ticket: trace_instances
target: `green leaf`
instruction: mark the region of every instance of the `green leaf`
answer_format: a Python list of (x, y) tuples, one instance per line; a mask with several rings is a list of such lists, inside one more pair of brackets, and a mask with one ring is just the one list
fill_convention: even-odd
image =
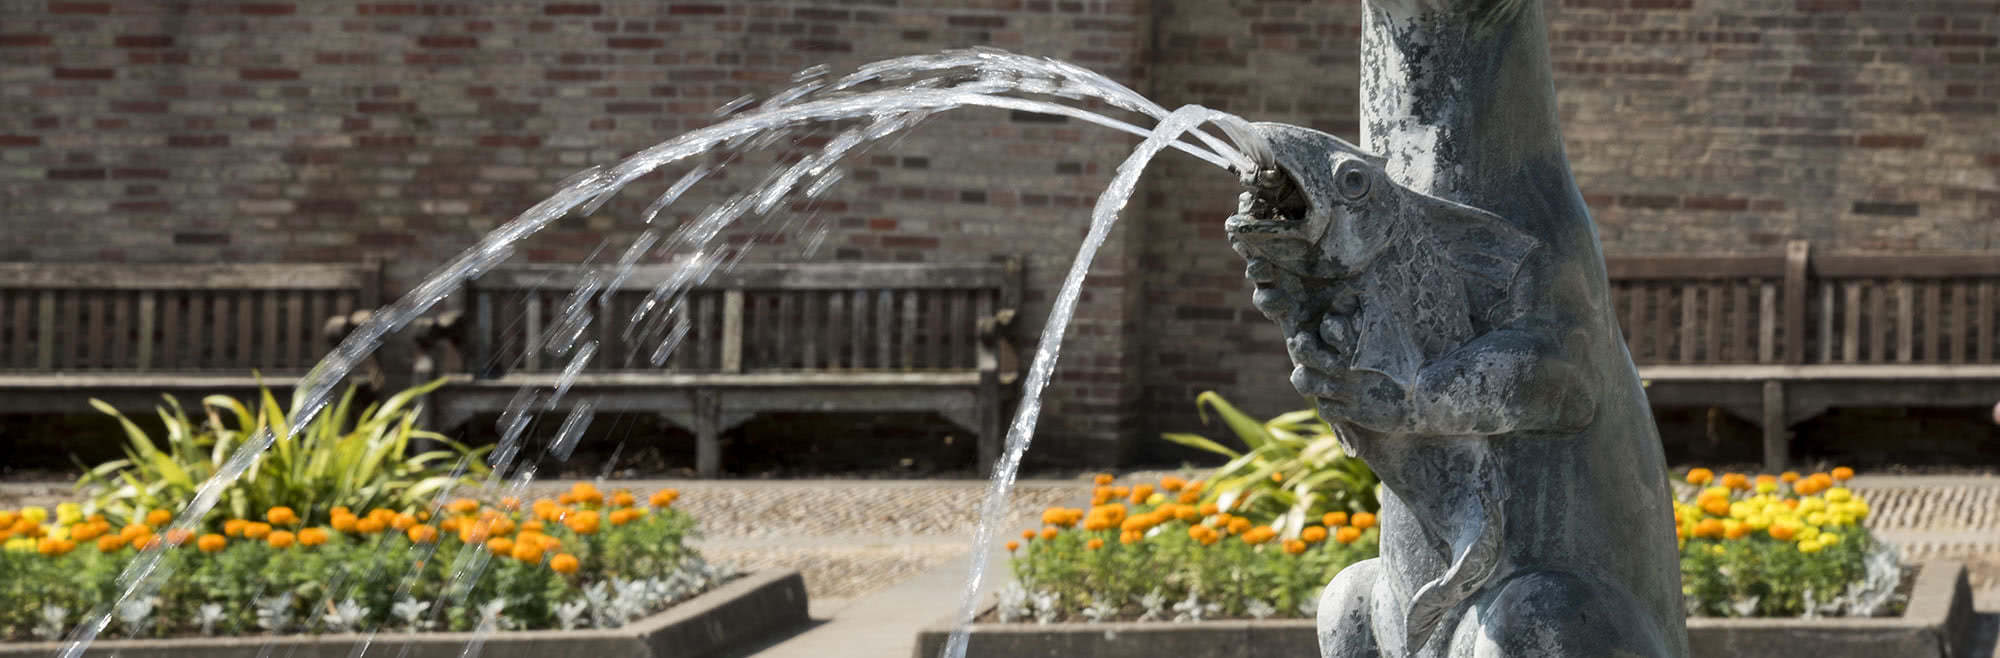
[(1216, 453), (1232, 458), (1238, 457), (1239, 453), (1204, 437), (1195, 434), (1175, 433), (1164, 433), (1163, 438), (1179, 444)]

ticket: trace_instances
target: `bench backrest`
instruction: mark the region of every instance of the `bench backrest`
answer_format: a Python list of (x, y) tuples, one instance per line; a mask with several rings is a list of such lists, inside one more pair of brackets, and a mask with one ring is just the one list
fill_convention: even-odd
[[(585, 276), (610, 284), (614, 278), (609, 270), (584, 270), (565, 266), (501, 268), (468, 284), (467, 368), (477, 374), (496, 371), (554, 372), (563, 370), (574, 356), (528, 348), (577, 335), (576, 346), (595, 340), (595, 351), (585, 367), (593, 371), (743, 372), (849, 370), (890, 371), (970, 370), (977, 367), (978, 320), (1015, 307), (1020, 295), (1019, 264), (794, 263), (790, 264), (743, 264), (711, 275), (681, 298), (634, 327), (630, 319), (655, 286), (677, 274), (678, 266), (636, 267), (610, 295), (596, 294), (588, 300), (593, 320), (583, 329), (562, 326), (563, 310)], [(653, 353), (668, 340), (676, 345), (662, 367), (651, 364)]]
[(1986, 364), (2000, 361), (2000, 255), (1974, 254), (1894, 255), (1813, 255), (1797, 242), (1782, 256), (1666, 256), (1609, 258), (1607, 262), (1612, 298), (1632, 356), (1638, 364)]
[(318, 361), (327, 349), (322, 330), (327, 317), (377, 306), (381, 288), (379, 264), (249, 264), (213, 265), (0, 263), (0, 370), (34, 372), (96, 371), (173, 372), (258, 370), (267, 374), (303, 371)]

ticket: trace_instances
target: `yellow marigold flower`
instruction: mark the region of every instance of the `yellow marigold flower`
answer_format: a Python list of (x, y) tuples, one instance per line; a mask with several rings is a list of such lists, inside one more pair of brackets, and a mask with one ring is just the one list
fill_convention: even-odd
[(373, 516), (361, 519), (355, 523), (355, 530), (363, 534), (373, 534), (381, 532), (388, 526), (383, 520)]
[(496, 556), (501, 557), (506, 557), (510, 555), (513, 549), (515, 544), (512, 539), (505, 537), (496, 537), (487, 541), (485, 545), (490, 552)]
[(1020, 545), (1018, 541), (1010, 540), (1005, 543), (1006, 550), (1010, 552), (1016, 551)]
[(619, 507), (630, 507), (636, 504), (637, 500), (635, 496), (627, 491), (623, 490), (619, 490), (614, 492), (611, 498), (612, 505)]
[(515, 560), (526, 563), (539, 563), (542, 559), (544, 549), (539, 545), (532, 542), (516, 542), (510, 555)]
[(665, 507), (669, 506), (679, 498), (679, 492), (675, 489), (661, 489), (652, 494), (649, 500), (649, 504), (654, 507)]
[(593, 510), (581, 510), (565, 519), (565, 526), (575, 533), (586, 535), (595, 534), (599, 528), (599, 514)]
[(268, 509), (265, 516), (267, 521), (274, 526), (287, 526), (295, 524), (299, 521), (299, 518), (293, 509), (283, 506), (278, 506)]
[(0, 510), (0, 528), (8, 528), (12, 526), (17, 519), (17, 514), (10, 510)]
[(429, 543), (435, 540), (438, 533), (437, 529), (429, 525), (418, 525), (410, 527), (404, 533), (411, 542), (420, 544)]
[(1755, 490), (1761, 494), (1770, 494), (1776, 492), (1779, 487), (1778, 483), (1774, 481), (1765, 481), (1760, 479), (1755, 486)]
[(1353, 515), (1351, 522), (1354, 527), (1364, 530), (1374, 527), (1377, 523), (1377, 517), (1374, 513), (1362, 512)]
[(1797, 550), (1802, 553), (1809, 554), (1820, 552), (1824, 547), (1819, 541), (1813, 540), (1801, 541), (1797, 543)]
[(1687, 483), (1698, 486), (1705, 486), (1714, 479), (1714, 474), (1710, 469), (1704, 468), (1695, 468), (1690, 470), (1685, 479)]
[(1855, 474), (1853, 468), (1842, 466), (1831, 469), (1830, 476), (1833, 480), (1840, 481), (1845, 481), (1851, 479)]
[(301, 545), (308, 547), (313, 547), (322, 545), (328, 542), (330, 538), (330, 533), (324, 528), (313, 527), (304, 529), (298, 532), (298, 540)]
[(260, 540), (264, 539), (272, 532), (272, 528), (269, 524), (253, 522), (244, 526), (243, 533), (243, 537), (252, 540)]
[(1296, 539), (1286, 540), (1282, 545), (1283, 549), (1287, 554), (1296, 555), (1302, 554), (1307, 548), (1307, 543), (1302, 540)]
[(266, 537), (265, 540), (270, 547), (281, 549), (288, 548), (295, 542), (296, 536), (291, 531), (278, 530), (270, 532)]
[(1300, 539), (1307, 543), (1317, 543), (1324, 540), (1327, 536), (1327, 529), (1322, 526), (1309, 526), (1302, 531)]
[(1771, 518), (1765, 515), (1760, 514), (1753, 515), (1744, 520), (1745, 525), (1752, 530), (1763, 530), (1769, 527), (1772, 522)]
[(335, 531), (346, 533), (356, 532), (359, 519), (350, 513), (336, 513), (332, 515), (331, 526)]
[(450, 511), (457, 514), (470, 514), (476, 511), (480, 508), (480, 503), (474, 499), (466, 498), (459, 498), (448, 503), (446, 507)]
[(1162, 477), (1159, 488), (1167, 492), (1179, 492), (1185, 487), (1187, 483), (1185, 479), (1172, 475)]
[(145, 515), (145, 524), (156, 528), (168, 524), (172, 519), (172, 513), (163, 509), (153, 509)]
[(114, 552), (124, 547), (127, 539), (119, 535), (105, 535), (96, 540), (97, 547), (100, 551), (105, 553)]
[(579, 560), (573, 555), (566, 553), (560, 553), (553, 557), (549, 562), (549, 568), (554, 571), (564, 574), (572, 574), (576, 572), (580, 566)]
[(30, 506), (21, 508), (18, 517), (26, 519), (33, 525), (40, 525), (48, 518), (48, 513), (45, 508), (38, 506)]
[(1040, 535), (1043, 540), (1053, 540), (1057, 537), (1059, 532), (1058, 529), (1052, 526), (1042, 528)]
[(56, 520), (59, 525), (72, 525), (83, 520), (82, 508), (79, 504), (71, 502), (58, 504), (56, 508)]
[(1853, 498), (1851, 490), (1843, 487), (1833, 487), (1827, 490), (1825, 497), (1826, 500), (1833, 503), (1841, 503), (1846, 502)]
[(1094, 478), (1094, 483), (1098, 485), (1107, 485), (1114, 481), (1115, 479), (1110, 473), (1098, 473)]
[(1092, 538), (1086, 542), (1085, 548), (1092, 551), (1097, 550), (1102, 548), (1104, 544), (1104, 540), (1100, 538)]
[(1336, 529), (1334, 537), (1336, 542), (1343, 544), (1350, 544), (1359, 539), (1362, 535), (1362, 530), (1355, 526), (1343, 526)]
[(1324, 514), (1321, 519), (1323, 524), (1329, 527), (1336, 527), (1347, 524), (1350, 516), (1347, 512), (1337, 511)]
[(1258, 526), (1247, 531), (1240, 533), (1242, 539), (1245, 543), (1256, 545), (1264, 543), (1276, 537), (1276, 531), (1268, 526)]
[(1752, 530), (1747, 523), (1732, 519), (1723, 521), (1723, 537), (1733, 540), (1742, 538), (1748, 535)]

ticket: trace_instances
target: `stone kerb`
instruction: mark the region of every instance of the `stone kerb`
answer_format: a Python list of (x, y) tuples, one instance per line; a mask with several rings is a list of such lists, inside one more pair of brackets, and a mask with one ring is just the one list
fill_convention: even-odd
[[(456, 632), (263, 636), (220, 638), (110, 640), (94, 642), (83, 656), (134, 658), (253, 658), (259, 656), (290, 656), (296, 658), (345, 658), (365, 654), (419, 658), (460, 658), (472, 643), (484, 644), (477, 654), (485, 658), (541, 658), (549, 656), (587, 656), (591, 658), (707, 658), (800, 626), (807, 622), (807, 597), (802, 577), (794, 570), (752, 573), (665, 610), (616, 629), (507, 631), (480, 634)], [(60, 642), (0, 644), (0, 658), (40, 658), (57, 654)]]
[[(1964, 564), (1941, 560), (1920, 566), (1904, 615), (1890, 618), (1746, 619), (1691, 618), (1687, 621), (1691, 654), (1708, 658), (1761, 658), (1780, 655), (1825, 658), (1949, 658), (1968, 655), (1973, 619), (1971, 592)], [(974, 623), (966, 658), (1020, 658), (1086, 656), (1097, 658), (1156, 658), (1165, 654), (1183, 658), (1238, 658), (1242, 656), (1318, 655), (1314, 620), (1270, 621), (1235, 620), (1177, 623), (1154, 622), (1014, 624)], [(952, 628), (947, 618), (920, 632), (914, 658), (930, 658), (939, 654)]]

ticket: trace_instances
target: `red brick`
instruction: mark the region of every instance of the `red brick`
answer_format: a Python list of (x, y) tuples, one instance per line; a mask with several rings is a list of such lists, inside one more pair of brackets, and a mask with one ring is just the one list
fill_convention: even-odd
[(603, 13), (603, 7), (597, 4), (553, 4), (544, 7), (544, 14), (549, 15), (599, 15)]
[(1861, 9), (1861, 0), (1797, 0), (1795, 6), (1799, 11), (1810, 12), (1857, 11)]
[(951, 16), (947, 18), (947, 25), (954, 27), (985, 28), (1003, 28), (1007, 26), (1008, 22), (1004, 16)]
[(167, 146), (178, 148), (206, 148), (225, 147), (229, 145), (231, 139), (226, 135), (169, 135), (167, 139)]
[(111, 7), (110, 3), (92, 2), (49, 2), (48, 11), (53, 14), (95, 14), (102, 15), (109, 14)]
[(296, 6), (291, 3), (243, 3), (239, 8), (240, 13), (247, 15), (269, 16), (290, 15), (296, 13)]
[(266, 80), (296, 80), (300, 78), (300, 72), (293, 69), (271, 68), (248, 68), (239, 70), (240, 79), (257, 81)]
[(51, 45), (52, 41), (48, 35), (42, 34), (0, 34), (0, 47), (34, 47)]
[(146, 100), (115, 100), (110, 103), (110, 111), (124, 113), (139, 113), (154, 114), (167, 112), (168, 102), (151, 98)]
[(29, 147), (40, 146), (42, 142), (40, 136), (28, 135), (0, 134), (0, 147)]
[(612, 114), (655, 114), (663, 112), (664, 108), (660, 103), (640, 102), (614, 102), (605, 104), (605, 112)]
[(665, 45), (664, 40), (656, 38), (638, 37), (624, 37), (607, 39), (607, 46), (616, 49), (650, 49), (659, 48)]
[(1655, 209), (1673, 208), (1677, 203), (1678, 199), (1671, 196), (1649, 195), (1620, 195), (1618, 199), (1618, 206), (1632, 208)]
[(158, 48), (171, 47), (174, 42), (173, 37), (168, 35), (119, 35), (114, 41), (115, 46), (129, 48)]
[(1926, 136), (1918, 134), (1869, 134), (1857, 137), (1856, 145), (1862, 148), (1901, 149), (1911, 149), (1922, 148), (1926, 142)]
[(480, 41), (475, 37), (460, 35), (426, 35), (418, 37), (418, 46), (428, 48), (477, 48)]
[(478, 143), (481, 147), (494, 148), (505, 148), (509, 147), (522, 148), (538, 148), (542, 143), (542, 137), (532, 135), (485, 135), (478, 138)]
[(580, 81), (595, 81), (603, 79), (603, 72), (592, 70), (576, 70), (558, 69), (545, 72), (544, 79), (551, 81), (571, 82)]
[(727, 13), (726, 6), (711, 4), (692, 4), (678, 3), (671, 6), (668, 11), (669, 15), (721, 15)]
[(68, 181), (85, 180), (104, 180), (107, 172), (101, 168), (75, 168), (71, 169), (48, 169), (45, 176), (50, 180), (64, 180)]
[(1682, 200), (1682, 205), (1685, 209), (1708, 211), (1743, 211), (1748, 209), (1750, 205), (1749, 200), (1740, 198), (1720, 197), (1689, 197)]
[(110, 80), (115, 78), (114, 70), (107, 68), (59, 68), (53, 69), (53, 78), (60, 80)]

